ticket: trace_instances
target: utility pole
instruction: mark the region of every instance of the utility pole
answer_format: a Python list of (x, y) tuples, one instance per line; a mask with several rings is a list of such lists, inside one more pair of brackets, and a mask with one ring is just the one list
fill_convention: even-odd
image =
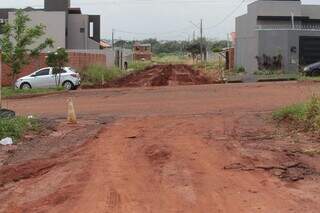
[(114, 51), (114, 29), (112, 29), (112, 48)]
[(201, 61), (203, 61), (203, 21), (201, 18), (200, 23), (200, 49)]
[(196, 31), (193, 31), (193, 41), (195, 41), (196, 35)]
[[(204, 49), (203, 34), (203, 21), (201, 18), (200, 23), (200, 27), (192, 22), (191, 20), (190, 23), (199, 29), (200, 29), (200, 49), (201, 61), (203, 61), (204, 52), (203, 48)], [(194, 37), (195, 40), (195, 30), (193, 35)]]

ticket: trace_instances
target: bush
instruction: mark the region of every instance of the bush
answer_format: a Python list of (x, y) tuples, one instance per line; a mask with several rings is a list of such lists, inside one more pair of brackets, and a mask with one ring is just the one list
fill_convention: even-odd
[(238, 66), (236, 69), (236, 73), (245, 73), (246, 71), (244, 67), (242, 66)]
[(313, 97), (312, 97), (311, 101), (307, 103), (306, 107), (307, 109), (305, 116), (307, 126), (309, 129), (318, 130), (320, 129), (320, 98), (315, 96)]
[(222, 48), (213, 48), (212, 52), (213, 51), (215, 53), (217, 53), (222, 52)]
[(29, 119), (24, 117), (16, 117), (14, 118), (0, 118), (0, 139), (2, 139), (6, 137), (10, 137), (14, 139), (18, 139), (27, 131), (34, 131), (38, 129), (39, 128), (39, 124), (37, 120), (33, 119)]
[(120, 70), (121, 69), (115, 67), (113, 68), (107, 68), (106, 66), (100, 65), (92, 65), (88, 67), (80, 72), (81, 77), (84, 84), (90, 84), (95, 85), (104, 84), (104, 82), (106, 82), (114, 80), (123, 76), (124, 74), (124, 72)]
[(320, 97), (314, 96), (313, 96), (310, 101), (306, 102), (308, 103), (297, 104), (283, 108), (274, 112), (273, 114), (273, 118), (278, 121), (281, 121), (285, 120), (290, 121), (295, 125), (305, 128), (307, 130), (316, 131), (320, 131)]
[(294, 105), (285, 107), (281, 109), (274, 112), (273, 114), (273, 118), (276, 120), (280, 121), (284, 120), (297, 121), (303, 121), (306, 113), (307, 109), (305, 104), (296, 104)]

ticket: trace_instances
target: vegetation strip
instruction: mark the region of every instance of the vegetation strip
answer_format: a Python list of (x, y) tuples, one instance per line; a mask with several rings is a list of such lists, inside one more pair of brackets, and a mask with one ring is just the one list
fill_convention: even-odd
[(61, 93), (66, 92), (63, 88), (59, 88), (41, 89), (33, 89), (25, 90), (13, 89), (9, 87), (4, 87), (6, 88), (2, 88), (2, 94), (3, 98), (7, 99), (11, 99), (28, 98), (38, 96), (53, 94)]
[(297, 128), (302, 128), (303, 130), (320, 132), (320, 97), (316, 96), (313, 96), (310, 100), (304, 103), (295, 104), (290, 106), (285, 107), (278, 110), (273, 113), (273, 118), (278, 121), (281, 122), (285, 121), (288, 122), (293, 125)]
[(0, 118), (0, 139), (7, 138), (5, 137), (10, 137), (16, 140), (20, 139), (25, 132), (28, 131), (34, 131), (38, 130), (40, 126), (38, 121), (36, 119), (23, 117), (16, 117), (12, 118)]

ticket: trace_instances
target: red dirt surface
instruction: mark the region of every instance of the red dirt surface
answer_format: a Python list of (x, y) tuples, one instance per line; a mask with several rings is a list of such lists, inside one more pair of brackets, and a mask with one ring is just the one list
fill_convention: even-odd
[(196, 85), (213, 83), (208, 77), (204, 75), (201, 71), (192, 69), (192, 66), (183, 64), (179, 64), (175, 65), (155, 65), (147, 68), (139, 72), (136, 72), (108, 84), (107, 87), (143, 87), (162, 86), (185, 85)]
[[(320, 150), (319, 138), (300, 132), (290, 132), (284, 128), (280, 128), (270, 118), (270, 112), (278, 107), (305, 100), (320, 88), (319, 84), (308, 84), (290, 83), (275, 83), (229, 85), (216, 85), (173, 87), (77, 91), (70, 94), (56, 95), (25, 100), (8, 100), (6, 104), (21, 114), (34, 114), (54, 118), (65, 116), (65, 108), (66, 99), (72, 96), (80, 119), (94, 121), (104, 124), (104, 129), (93, 138), (77, 147), (34, 159), (21, 161), (23, 152), (12, 153), (10, 159), (16, 159), (0, 167), (0, 212), (67, 212), (152, 213), (180, 213), (224, 212), (229, 213), (266, 212), (304, 212), (317, 213), (320, 207), (320, 156), (315, 152), (311, 156), (309, 150)], [(113, 123), (106, 122), (111, 116)], [(78, 137), (85, 137), (77, 132)], [(64, 140), (58, 137), (57, 142)]]

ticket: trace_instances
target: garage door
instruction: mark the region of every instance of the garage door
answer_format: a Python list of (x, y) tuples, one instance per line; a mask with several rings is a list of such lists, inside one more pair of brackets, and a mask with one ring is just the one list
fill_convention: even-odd
[(312, 37), (306, 36), (308, 37), (300, 37), (300, 65), (308, 65), (320, 61), (320, 37)]

